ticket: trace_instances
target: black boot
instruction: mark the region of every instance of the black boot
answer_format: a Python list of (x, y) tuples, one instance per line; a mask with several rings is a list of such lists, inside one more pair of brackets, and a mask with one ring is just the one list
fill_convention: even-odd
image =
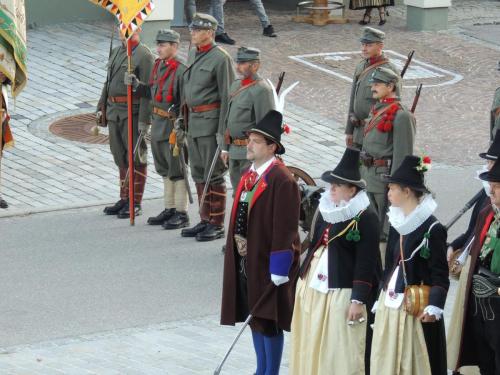
[(168, 230), (173, 229), (178, 229), (187, 227), (189, 224), (189, 218), (186, 212), (176, 212), (169, 220), (163, 223), (163, 228)]
[(206, 228), (209, 225), (207, 221), (202, 221), (196, 225), (195, 226), (190, 228), (186, 228), (181, 231), (181, 236), (184, 237), (196, 237), (198, 233), (203, 232)]
[(8, 204), (4, 199), (0, 197), (0, 208), (4, 209), (8, 208)]
[(220, 34), (215, 36), (215, 40), (217, 43), (221, 43), (230, 45), (234, 45), (235, 44), (235, 40), (234, 40), (228, 36), (228, 34), (224, 32), (225, 33)]
[(263, 35), (269, 37), (277, 37), (277, 34), (276, 34), (272, 25), (269, 25), (263, 29)]
[(107, 215), (118, 215), (118, 214), (123, 207), (127, 205), (128, 207), (128, 200), (122, 199), (118, 200), (113, 206), (108, 206), (104, 208), (103, 212)]
[(150, 225), (161, 225), (163, 224), (171, 218), (173, 217), (176, 212), (176, 208), (171, 208), (169, 209), (165, 209), (158, 215), (153, 217), (149, 217), (147, 223)]
[[(117, 217), (121, 219), (130, 218), (129, 203), (128, 201), (127, 204), (121, 209), (117, 215)], [(135, 203), (135, 207), (134, 212), (135, 210), (135, 216), (139, 216), (142, 214), (142, 210), (140, 205), (136, 204)]]
[(209, 223), (203, 231), (198, 233), (196, 236), (196, 240), (202, 242), (215, 240), (224, 237), (225, 233), (224, 228), (223, 226), (217, 226), (213, 224)]

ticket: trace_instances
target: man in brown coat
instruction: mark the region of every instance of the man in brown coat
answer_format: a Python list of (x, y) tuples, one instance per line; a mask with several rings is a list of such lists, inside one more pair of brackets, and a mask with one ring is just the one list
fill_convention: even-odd
[(242, 177), (235, 195), (226, 246), (224, 269), (221, 324), (230, 325), (244, 321), (250, 312), (253, 317), (250, 323), (257, 360), (256, 374), (278, 374), (283, 347), (283, 330), (289, 331), (291, 322), (294, 299), (294, 288), (299, 266), (299, 241), (298, 228), (300, 200), (297, 184), (286, 167), (276, 155), (284, 154), (285, 150), (280, 141), (282, 130), (282, 114), (271, 109), (254, 128), (250, 129), (247, 148), (247, 158), (254, 163)]

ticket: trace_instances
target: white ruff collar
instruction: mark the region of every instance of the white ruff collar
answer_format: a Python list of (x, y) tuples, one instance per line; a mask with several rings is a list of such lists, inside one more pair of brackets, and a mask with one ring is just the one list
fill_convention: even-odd
[(426, 194), (424, 198), (408, 216), (405, 216), (401, 208), (390, 206), (389, 209), (388, 216), (390, 224), (397, 230), (400, 235), (406, 235), (413, 232), (415, 230), (422, 224), (433, 214), (437, 207), (437, 202), (433, 199), (431, 194)]
[(347, 202), (343, 201), (337, 205), (331, 200), (329, 191), (327, 190), (321, 196), (319, 204), (319, 209), (324, 220), (329, 223), (333, 224), (349, 220), (353, 218), (368, 207), (370, 203), (368, 196), (364, 190), (359, 191), (354, 197)]

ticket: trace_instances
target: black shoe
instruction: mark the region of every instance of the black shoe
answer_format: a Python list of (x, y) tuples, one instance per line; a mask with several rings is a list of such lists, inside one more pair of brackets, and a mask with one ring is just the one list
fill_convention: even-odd
[(277, 37), (277, 34), (276, 34), (272, 25), (269, 25), (263, 29), (263, 35), (269, 37)]
[(152, 225), (161, 225), (163, 224), (171, 218), (176, 213), (176, 209), (175, 208), (171, 208), (169, 209), (165, 209), (158, 215), (154, 217), (149, 217), (147, 221), (147, 224)]
[(229, 37), (227, 33), (223, 33), (215, 36), (215, 40), (216, 42), (230, 45), (234, 45), (236, 41)]
[(103, 212), (107, 215), (117, 215), (123, 207), (129, 204), (128, 200), (122, 199), (118, 200), (113, 206), (108, 206), (104, 208)]
[[(117, 215), (117, 217), (121, 219), (130, 218), (129, 204), (127, 203), (120, 211)], [(136, 204), (135, 207), (134, 212), (135, 210), (135, 216), (139, 216), (143, 213), (142, 212), (141, 206)]]
[(358, 23), (361, 25), (366, 25), (370, 23), (371, 19), (371, 14), (365, 11), (365, 12), (362, 19)]
[(204, 231), (201, 232), (196, 235), (196, 240), (202, 242), (215, 240), (224, 237), (225, 233), (224, 228), (223, 226), (217, 226), (209, 223), (206, 227)]
[(205, 221), (201, 221), (201, 222), (194, 226), (195, 227), (183, 229), (181, 232), (181, 236), (184, 237), (196, 237), (197, 234), (204, 231), (209, 224)]
[(8, 208), (8, 204), (4, 199), (0, 198), (0, 208), (4, 209)]
[(168, 230), (173, 229), (178, 229), (187, 227), (189, 224), (189, 218), (187, 214), (188, 213), (180, 212), (176, 212), (168, 221), (164, 222), (162, 226), (163, 228)]

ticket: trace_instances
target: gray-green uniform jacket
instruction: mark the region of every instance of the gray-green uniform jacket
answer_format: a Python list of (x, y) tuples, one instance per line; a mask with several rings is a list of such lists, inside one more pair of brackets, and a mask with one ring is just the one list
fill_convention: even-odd
[(224, 121), (227, 113), (228, 105), (228, 97), (230, 86), (234, 80), (233, 62), (230, 55), (224, 50), (215, 44), (208, 52), (198, 52), (195, 47), (189, 51), (188, 62), (188, 67), (183, 76), (183, 94), (185, 102), (188, 108), (220, 102), (220, 108), (198, 113), (189, 112), (188, 135), (193, 138), (213, 135), (217, 135), (217, 141), (219, 145), (223, 146), (223, 135)]
[[(127, 95), (127, 87), (124, 83), (124, 75), (128, 68), (127, 55), (125, 46), (122, 45), (113, 49), (108, 64), (107, 80), (104, 85), (101, 96), (99, 101), (98, 108), (106, 107), (106, 117), (108, 121), (118, 121), (128, 118), (127, 103), (111, 103), (107, 98)], [(149, 82), (149, 78), (154, 62), (154, 58), (150, 50), (140, 42), (132, 51), (132, 70), (141, 82)], [(145, 95), (138, 100), (133, 100), (133, 115), (138, 117), (138, 122), (150, 123), (150, 101)]]
[[(173, 120), (152, 112), (151, 145), (156, 169), (159, 174), (164, 177), (169, 177), (173, 179), (182, 177), (182, 173), (178, 156), (173, 157), (173, 145), (169, 145), (169, 138), (174, 126)], [(171, 71), (168, 77), (163, 83), (161, 93), (159, 81), (164, 75), (168, 68), (162, 60), (157, 60), (158, 66), (155, 76), (151, 77), (153, 81), (150, 90), (152, 107), (155, 107), (165, 111), (169, 111), (179, 115), (181, 96), (181, 87), (182, 77), (186, 67), (183, 63), (175, 59), (178, 65), (174, 75)], [(173, 98), (172, 102), (167, 102), (167, 98), (172, 81), (173, 83), (173, 89), (172, 94)], [(157, 101), (157, 94), (161, 94), (161, 101)]]
[[(231, 139), (246, 138), (246, 132), (255, 126), (270, 110), (275, 109), (272, 87), (263, 79), (256, 75), (253, 79), (257, 82), (244, 88), (242, 86), (241, 80), (236, 81), (231, 85), (227, 116), (224, 125), (224, 135), (228, 132)], [(228, 150), (230, 159), (246, 159), (246, 146), (230, 145), (224, 144), (223, 150)]]
[[(413, 154), (413, 150), (415, 134), (415, 117), (402, 105), (395, 114), (391, 131), (385, 132), (378, 130), (376, 126), (364, 136), (362, 151), (375, 159), (390, 159), (391, 163), (390, 167), (380, 166), (375, 166), (367, 167), (362, 164), (361, 169), (362, 178), (367, 182), (367, 192), (374, 193), (385, 194), (387, 185), (380, 176), (390, 174), (399, 167), (405, 156)], [(374, 106), (376, 111), (383, 109), (387, 104), (379, 102)], [(367, 127), (372, 115), (372, 113), (367, 120)]]
[[(366, 120), (370, 113), (370, 111), (376, 100), (373, 98), (369, 81), (374, 70), (373, 68), (361, 75), (364, 70), (370, 65), (369, 59), (363, 59), (356, 67), (353, 79), (346, 127), (345, 134), (349, 135), (353, 135), (353, 142), (356, 144), (361, 145), (363, 141), (363, 126), (355, 126), (351, 121), (351, 117), (352, 113), (358, 120)], [(399, 75), (396, 67), (392, 63), (388, 62), (374, 67), (384, 67), (392, 70)], [(399, 98), (400, 95), (400, 84), (396, 89), (396, 93)], [(385, 54), (380, 57), (386, 59)]]
[(496, 132), (500, 127), (500, 114), (497, 116), (495, 116), (496, 111), (499, 110), (500, 106), (500, 87), (496, 89), (494, 96), (491, 112), (491, 120), (490, 124), (491, 136), (491, 140), (493, 140), (495, 136)]

